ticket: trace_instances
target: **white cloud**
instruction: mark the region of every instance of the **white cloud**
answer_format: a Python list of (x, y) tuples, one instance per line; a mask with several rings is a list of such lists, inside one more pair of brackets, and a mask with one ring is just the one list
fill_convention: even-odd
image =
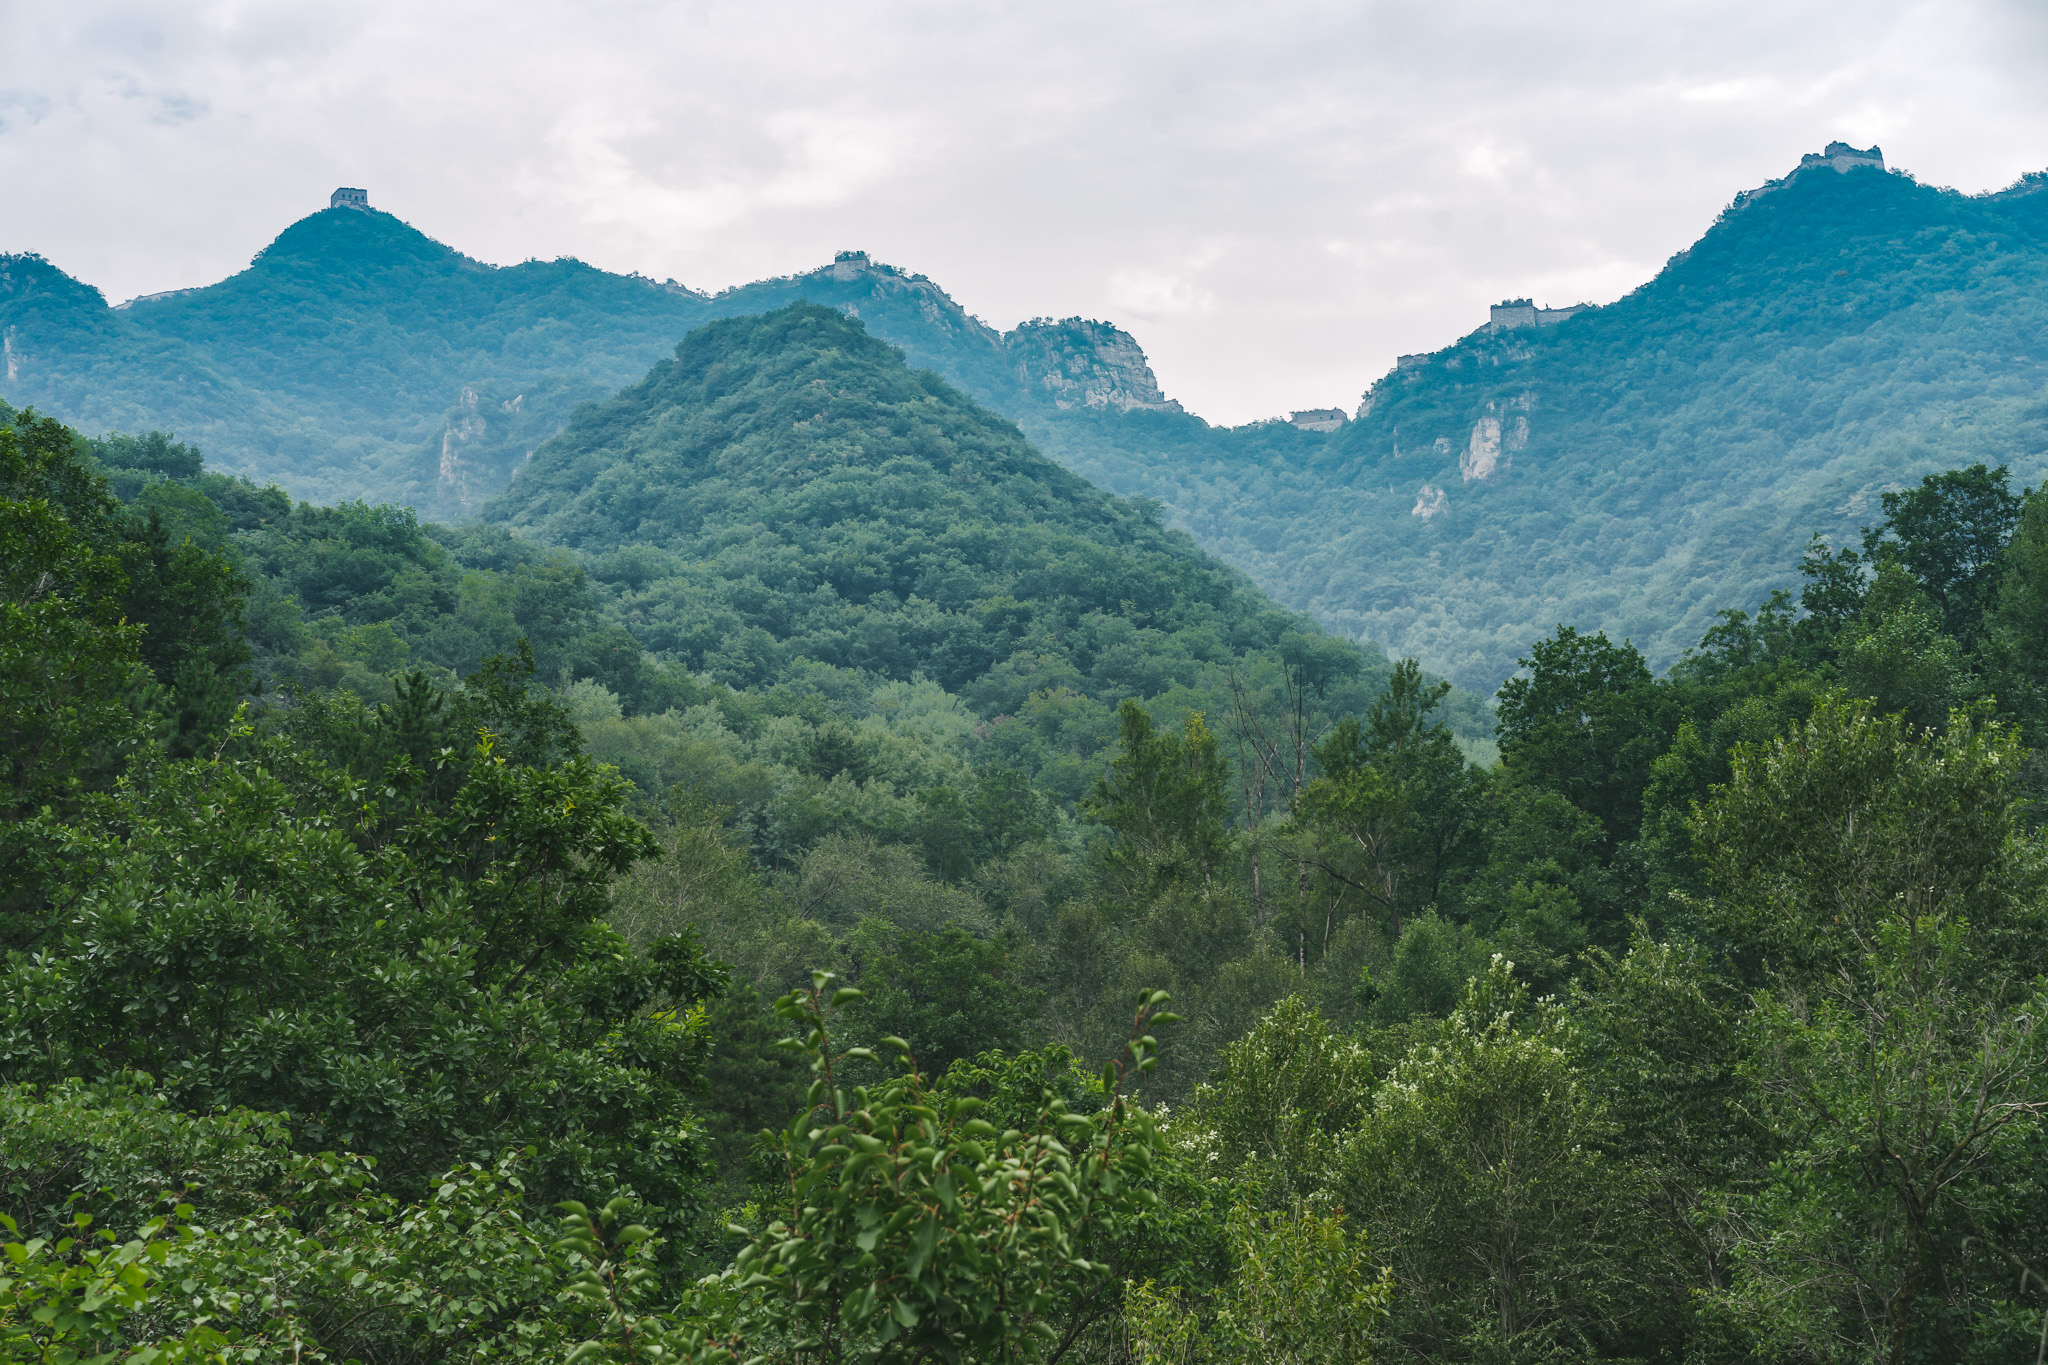
[(1214, 310), (1214, 295), (1186, 273), (1145, 269), (1129, 269), (1112, 272), (1109, 284), (1109, 299), (1115, 307), (1143, 321), (1151, 321)]
[(1238, 420), (1304, 406), (1345, 405), (1398, 354), (1445, 344), (1509, 294), (1560, 302), (1618, 297), (1699, 234), (1726, 201), (1835, 137), (1870, 142), (1926, 179), (1981, 190), (2048, 163), (2048, 10), (2029, 0), (1678, 0), (1674, 3), (1318, 0), (999, 4), (997, 0), (462, 0), (71, 0), (66, 5), (0, 0), (0, 175), (10, 190), (0, 249), (39, 249), (117, 298), (224, 276), (342, 183), (464, 251), (500, 262), (565, 254), (711, 288), (808, 267), (849, 246), (928, 274), (997, 326), (1039, 314), (1104, 316), (1137, 332), (1168, 391), (1213, 420)]
[(1679, 91), (1679, 98), (1687, 102), (1715, 104), (1751, 101), (1763, 97), (1770, 87), (1768, 82), (1751, 78), (1738, 78), (1711, 82), (1687, 87)]

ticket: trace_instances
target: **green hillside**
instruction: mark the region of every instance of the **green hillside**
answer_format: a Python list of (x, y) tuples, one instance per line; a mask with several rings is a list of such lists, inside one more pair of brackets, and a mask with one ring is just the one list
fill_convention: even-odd
[(1548, 327), (1477, 332), (1374, 383), (1357, 419), (1326, 439), (1262, 428), (1206, 433), (1144, 413), (1096, 433), (1047, 437), (1047, 452), (1114, 491), (1160, 499), (1178, 524), (1290, 606), (1440, 669), (1462, 685), (1491, 691), (1535, 638), (1560, 622), (1633, 639), (1661, 666), (1699, 639), (1717, 610), (1788, 585), (1801, 543), (1816, 531), (1839, 543), (1876, 519), (1879, 494), (1939, 468), (1986, 460), (2031, 483), (2048, 467), (2048, 177), (2034, 177), (2004, 195), (1968, 197), (1873, 168), (1802, 173), (1729, 209), (1701, 240), (1628, 298)]
[[(401, 506), (296, 502), (279, 489), (203, 469), (199, 449), (155, 435), (96, 439), (94, 456), (128, 506), (234, 561), (252, 582), (248, 627), (255, 672), (265, 685), (391, 701), (396, 678), (418, 669), (445, 685), (525, 646), (539, 681), (575, 697), (598, 750), (654, 800), (680, 782), (728, 807), (766, 861), (797, 859), (828, 830), (929, 845), (958, 837), (931, 824), (933, 790), (975, 791), (977, 769), (992, 766), (1036, 785), (1068, 821), (1117, 731), (1116, 706), (1134, 697), (1169, 718), (1230, 709), (1234, 676), (1261, 696), (1289, 666), (1314, 672), (1318, 716), (1364, 707), (1384, 684), (1389, 662), (1375, 649), (1332, 639), (1157, 522), (1157, 510), (1115, 499), (1035, 453), (1014, 428), (833, 309), (798, 304), (772, 314), (710, 324), (620, 396), (588, 407), (529, 464), (482, 524), (430, 524)], [(1455, 695), (1446, 714), (1474, 754), (1489, 755), (1492, 720), (1472, 694)]]
[(484, 516), (526, 540), (563, 546), (580, 555), (608, 598), (608, 612), (658, 654), (741, 687), (771, 682), (804, 661), (897, 681), (922, 676), (966, 698), (984, 715), (1017, 713), (1035, 695), (1064, 689), (1105, 707), (1125, 696), (1157, 697), (1253, 650), (1271, 651), (1309, 627), (1140, 507), (1113, 498), (1035, 452), (1016, 429), (834, 309), (796, 303), (770, 314), (715, 322), (692, 334), (639, 384), (578, 412), (565, 431), (541, 447)]

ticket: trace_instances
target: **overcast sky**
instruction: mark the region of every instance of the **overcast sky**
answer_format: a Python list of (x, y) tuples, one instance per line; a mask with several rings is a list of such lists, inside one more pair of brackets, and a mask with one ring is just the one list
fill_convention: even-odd
[(1398, 353), (1446, 345), (1507, 294), (1551, 304), (1613, 300), (1698, 236), (1736, 192), (1780, 174), (1832, 138), (1881, 144), (1889, 162), (1932, 182), (1978, 192), (2048, 165), (2048, 1), (1718, 0), (1714, 3), (1377, 3), (1012, 0), (645, 2), (309, 0), (0, 0), (0, 251), (37, 250), (116, 299), (221, 279), (343, 183), (455, 248), (493, 263), (565, 255), (709, 289), (810, 268), (849, 247), (932, 277), (992, 325), (1077, 313), (1125, 325), (1146, 346), (1165, 389), (1211, 421), (1235, 423), (1305, 406), (1350, 405)]

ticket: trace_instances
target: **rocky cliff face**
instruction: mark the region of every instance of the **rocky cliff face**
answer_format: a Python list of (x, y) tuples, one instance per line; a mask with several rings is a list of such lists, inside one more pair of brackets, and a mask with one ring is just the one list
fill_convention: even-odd
[(1031, 410), (1182, 411), (1180, 405), (1163, 394), (1142, 349), (1131, 335), (1107, 323), (1076, 318), (1031, 320), (1004, 335), (972, 315), (930, 279), (874, 260), (863, 251), (844, 251), (829, 265), (800, 275), (743, 286), (716, 296), (713, 310), (726, 315), (760, 312), (802, 299), (831, 306), (860, 319), (869, 332), (901, 348), (914, 366), (934, 369), (981, 400), (1016, 418)]
[(1039, 319), (1022, 324), (1003, 338), (1025, 399), (1046, 402), (1061, 410), (1094, 408), (1126, 412), (1136, 409), (1181, 412), (1181, 404), (1164, 396), (1140, 346), (1131, 335), (1107, 323), (1073, 318), (1061, 320)]
[(902, 349), (912, 367), (933, 369), (983, 402), (1003, 408), (1013, 400), (1013, 383), (1004, 357), (1002, 334), (969, 313), (929, 278), (874, 260), (862, 251), (841, 251), (831, 264), (804, 273), (757, 282), (724, 291), (710, 301), (713, 316), (731, 317), (768, 312), (801, 300), (829, 306), (860, 320), (869, 332)]
[[(456, 402), (446, 411), (440, 431), (421, 454), (419, 485), (433, 491), (415, 502), (419, 509), (441, 518), (466, 518), (475, 514), (486, 499), (501, 489), (538, 446), (561, 429), (579, 404), (606, 396), (610, 387), (583, 376), (550, 376), (510, 393), (490, 381), (462, 386)], [(425, 476), (428, 464), (434, 469), (431, 486)]]

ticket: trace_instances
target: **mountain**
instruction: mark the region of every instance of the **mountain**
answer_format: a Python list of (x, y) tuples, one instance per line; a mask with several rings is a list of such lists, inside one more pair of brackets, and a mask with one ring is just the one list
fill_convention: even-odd
[[(639, 383), (579, 411), (484, 510), (485, 524), (577, 552), (605, 596), (606, 612), (658, 655), (740, 687), (786, 682), (815, 666), (905, 682), (921, 676), (962, 697), (983, 717), (1019, 714), (1037, 699), (1066, 697), (1105, 716), (1118, 699), (1192, 688), (1249, 651), (1272, 652), (1318, 634), (1143, 508), (1108, 495), (1032, 449), (1015, 426), (904, 356), (840, 310), (799, 302), (773, 312), (717, 321), (692, 333)], [(1323, 640), (1346, 660), (1342, 674), (1383, 674), (1384, 657)]]
[[(956, 871), (965, 829), (1000, 812), (953, 807), (981, 790), (1023, 783), (1013, 825), (1068, 830), (1120, 730), (1119, 704), (1134, 698), (1170, 727), (1199, 712), (1226, 730), (1239, 707), (1276, 714), (1305, 670), (1311, 728), (1367, 710), (1386, 687), (1391, 665), (1378, 650), (1330, 637), (1159, 522), (1157, 508), (1113, 497), (1032, 450), (1017, 428), (836, 310), (805, 303), (701, 326), (637, 384), (578, 411), (473, 522), (423, 525), (405, 507), (295, 503), (279, 490), (204, 469), (200, 452), (157, 435), (89, 440), (92, 461), (137, 519), (226, 559), (250, 579), (247, 640), (263, 689), (396, 702), (401, 679), (416, 668), (447, 687), (511, 657), (570, 707), (594, 753), (629, 775), (650, 803), (678, 784), (730, 811), (756, 857), (788, 869), (829, 834), (904, 842)], [(1477, 695), (1453, 692), (1440, 713), (1469, 752), (1490, 759), (1493, 719)]]
[(371, 496), (442, 512), (502, 486), (521, 439), (537, 444), (577, 402), (603, 396), (637, 376), (705, 313), (705, 299), (680, 287), (609, 274), (573, 261), (529, 262), (501, 270), (466, 258), (382, 213), (333, 207), (290, 226), (241, 273), (214, 285), (147, 297), (116, 307), (37, 256), (0, 260), (0, 331), (7, 345), (8, 395), (89, 430), (167, 428), (201, 445), (217, 468), (279, 482), (298, 495), (324, 500)]
[(1874, 517), (1877, 495), (1938, 467), (2006, 461), (2024, 483), (2048, 465), (2048, 176), (1990, 195), (1962, 196), (1883, 169), (1880, 157), (1836, 144), (1784, 179), (1740, 196), (1693, 247), (1627, 298), (1603, 308), (1540, 310), (1525, 300), (1497, 307), (1489, 323), (1436, 352), (1410, 356), (1370, 386), (1355, 418), (1328, 432), (1284, 422), (1213, 428), (1164, 395), (1135, 340), (1106, 322), (1034, 320), (1003, 334), (972, 317), (932, 281), (851, 251), (815, 270), (710, 294), (563, 261), (494, 268), (466, 258), (383, 213), (335, 207), (300, 221), (229, 281), (116, 307), (37, 256), (0, 258), (0, 317), (10, 401), (35, 404), (90, 430), (167, 427), (200, 444), (214, 464), (322, 501), (358, 496), (407, 503), (436, 518), (472, 518), (577, 407), (633, 382), (698, 324), (812, 301), (859, 318), (868, 332), (1017, 424), (1040, 451), (1112, 492), (1145, 499), (1286, 606), (1490, 692), (1535, 639), (1561, 622), (1632, 638), (1659, 667), (1696, 642), (1716, 611), (1788, 585), (1803, 542), (1816, 527), (1838, 542)]
[(89, 431), (167, 429), (200, 445), (218, 469), (280, 483), (302, 498), (395, 501), (445, 519), (470, 516), (577, 407), (636, 380), (690, 329), (715, 318), (770, 311), (803, 298), (840, 308), (977, 398), (1013, 415), (1044, 410), (1174, 411), (1130, 336), (1100, 322), (1036, 320), (1003, 335), (971, 316), (931, 281), (846, 251), (820, 269), (705, 295), (672, 282), (611, 274), (570, 259), (495, 267), (470, 259), (378, 210), (336, 206), (294, 223), (238, 274), (211, 286), (152, 295), (117, 306), (38, 255), (0, 256), (0, 345), (4, 345), (6, 399), (45, 410)]
[(1937, 469), (2008, 462), (2020, 483), (2048, 474), (2048, 175), (1981, 197), (1923, 185), (1839, 144), (1786, 179), (1745, 195), (1651, 281), (1611, 306), (1542, 316), (1525, 299), (1495, 308), (1493, 321), (1437, 352), (1409, 357), (1368, 389), (1355, 419), (1323, 439), (1258, 428), (1196, 432), (1149, 416), (1051, 435), (1046, 451), (1109, 489), (1157, 499), (1199, 542), (1245, 571), (1282, 602), (1490, 692), (1534, 640), (1559, 623), (1630, 637), (1660, 667), (1697, 642), (1721, 608), (1756, 606), (1773, 588), (1792, 586), (1803, 542), (1817, 530), (1838, 544), (1879, 518), (1878, 495)]

